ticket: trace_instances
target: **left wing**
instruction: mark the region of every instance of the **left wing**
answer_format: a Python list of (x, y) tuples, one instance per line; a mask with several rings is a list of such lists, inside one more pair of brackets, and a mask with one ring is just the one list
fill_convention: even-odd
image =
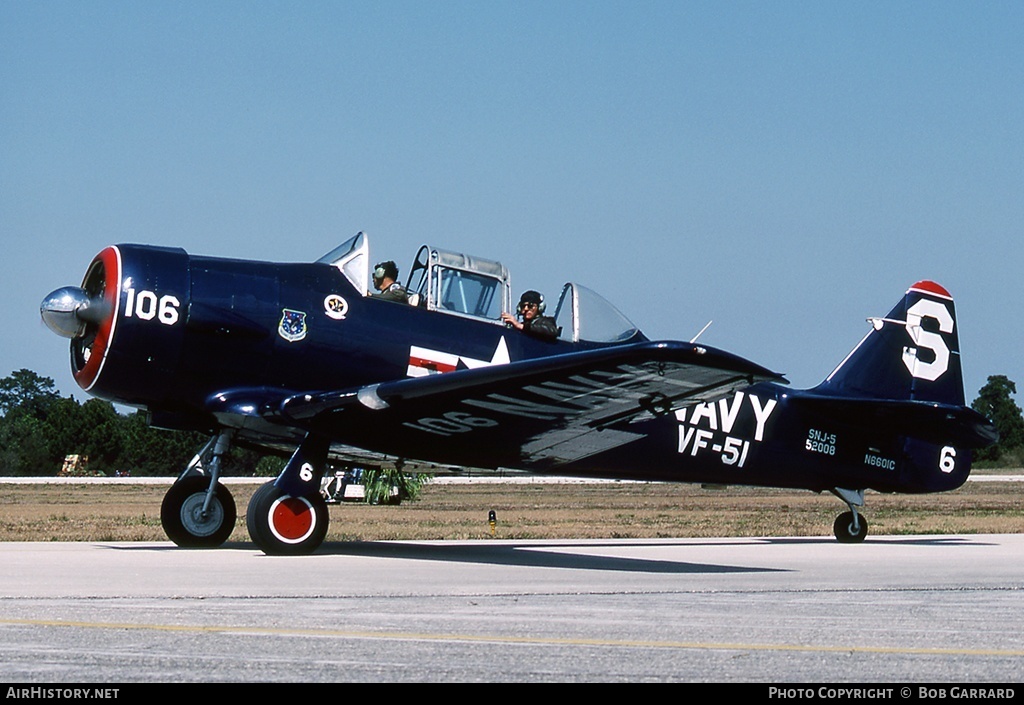
[(669, 341), (616, 346), (481, 368), (386, 382), (348, 390), (294, 395), (282, 401), (276, 413), (297, 425), (348, 444), (413, 459), (487, 467), (514, 467), (544, 469), (572, 462), (644, 437), (645, 433), (631, 424), (666, 414), (696, 402), (713, 400), (760, 381), (787, 382), (782, 376), (737, 356), (705, 346)]

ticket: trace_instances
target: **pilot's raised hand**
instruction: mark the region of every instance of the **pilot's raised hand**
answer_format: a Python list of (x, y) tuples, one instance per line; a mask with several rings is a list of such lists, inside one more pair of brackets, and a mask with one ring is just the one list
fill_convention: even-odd
[(514, 316), (506, 311), (501, 314), (501, 319), (506, 325), (514, 328), (521, 331), (524, 327), (523, 323)]

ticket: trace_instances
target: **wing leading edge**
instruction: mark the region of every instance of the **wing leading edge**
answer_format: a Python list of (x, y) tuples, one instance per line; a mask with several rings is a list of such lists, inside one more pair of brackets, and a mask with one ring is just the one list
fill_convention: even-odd
[[(639, 343), (376, 384), (355, 389), (294, 395), (282, 401), (277, 413), (291, 422), (350, 444), (415, 459), (476, 465), (544, 469), (573, 462), (642, 438), (646, 434), (634, 424), (700, 401), (711, 401), (761, 381), (787, 382), (783, 376), (742, 358), (707, 346), (672, 341)], [(466, 440), (460, 443), (441, 442), (449, 438)]]

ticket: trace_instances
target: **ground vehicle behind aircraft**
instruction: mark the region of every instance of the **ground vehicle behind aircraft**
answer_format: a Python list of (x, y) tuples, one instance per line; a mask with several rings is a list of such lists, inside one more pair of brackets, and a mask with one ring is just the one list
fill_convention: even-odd
[(257, 491), (247, 507), (247, 525), (253, 541), (267, 553), (305, 553), (316, 549), (326, 534), (329, 513), (319, 487), (328, 461), (344, 468), (404, 462), (570, 475), (798, 488), (833, 492), (850, 507), (833, 526), (840, 542), (863, 541), (868, 527), (860, 512), (866, 488), (889, 492), (933, 492), (958, 488), (970, 473), (971, 452), (996, 440), (992, 423), (965, 406), (953, 297), (942, 287), (926, 280), (913, 285), (885, 317), (872, 318), (868, 335), (823, 383), (809, 390), (790, 390), (782, 375), (732, 354), (696, 342), (651, 341), (611, 305), (587, 287), (567, 283), (553, 314), (561, 331), (557, 340), (540, 340), (505, 327), (499, 316), (512, 310), (511, 275), (500, 263), (425, 245), (417, 254), (407, 280), (412, 303), (399, 304), (368, 296), (369, 244), (361, 233), (315, 263), (271, 263), (195, 256), (178, 249), (123, 244), (103, 249), (88, 268), (82, 286), (60, 288), (42, 301), (42, 317), (54, 331), (71, 339), (71, 366), (78, 384), (95, 396), (144, 409), (155, 426), (204, 431), (211, 437), (165, 496), (161, 517), (168, 536), (181, 546), (218, 546), (229, 536), (237, 518), (234, 500), (219, 479), (220, 459), (233, 442), (253, 443), (292, 455), (280, 475)]

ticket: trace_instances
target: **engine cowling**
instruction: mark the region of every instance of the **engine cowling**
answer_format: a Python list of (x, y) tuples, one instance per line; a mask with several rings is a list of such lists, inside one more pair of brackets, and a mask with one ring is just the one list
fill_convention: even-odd
[(144, 404), (167, 395), (170, 374), (178, 363), (190, 288), (188, 255), (180, 249), (117, 245), (104, 248), (91, 262), (80, 287), (61, 287), (43, 299), (41, 316), (49, 328), (58, 334), (71, 339), (70, 350), (72, 373), (82, 389), (98, 397), (127, 404)]

